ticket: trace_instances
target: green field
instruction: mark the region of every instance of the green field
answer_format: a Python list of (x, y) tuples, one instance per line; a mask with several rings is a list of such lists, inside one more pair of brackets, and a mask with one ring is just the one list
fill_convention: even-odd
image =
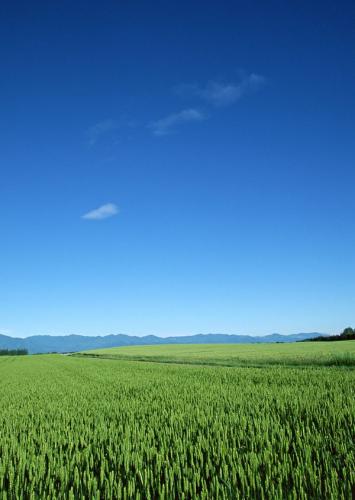
[[(340, 342), (335, 345), (310, 344), (239, 346), (175, 346), (114, 349), (111, 353), (124, 359), (99, 358), (53, 355), (0, 358), (0, 499), (72, 498), (181, 499), (185, 498), (226, 499), (238, 498), (297, 499), (319, 498), (350, 499), (355, 483), (355, 371), (351, 364), (329, 366), (316, 363), (322, 357), (354, 355), (353, 343)], [(258, 366), (207, 366), (214, 363), (228, 364), (230, 359)], [(262, 364), (263, 357), (274, 363), (280, 355), (286, 366)], [(135, 361), (136, 357), (148, 357), (156, 362)], [(294, 359), (308, 361), (291, 366)]]
[(343, 341), (330, 343), (326, 342), (307, 342), (284, 344), (248, 344), (170, 345), (121, 347), (86, 351), (84, 355), (119, 359), (123, 360), (150, 361), (170, 363), (234, 366), (256, 366), (275, 365), (298, 366), (313, 366), (317, 365), (324, 366), (355, 366), (355, 341)]

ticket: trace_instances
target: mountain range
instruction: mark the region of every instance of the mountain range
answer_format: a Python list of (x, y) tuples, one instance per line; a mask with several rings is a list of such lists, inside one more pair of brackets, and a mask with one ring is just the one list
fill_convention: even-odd
[(274, 334), (262, 336), (215, 334), (200, 334), (188, 336), (170, 337), (163, 338), (154, 335), (150, 335), (142, 337), (132, 336), (122, 334), (101, 336), (65, 335), (61, 336), (39, 335), (32, 336), (25, 338), (20, 338), (12, 337), (0, 334), (0, 349), (17, 349), (22, 348), (27, 349), (30, 354), (57, 352), (59, 353), (74, 352), (91, 349), (105, 348), (125, 346), (144, 345), (177, 344), (210, 344), (261, 343), (284, 342), (294, 342), (313, 338), (326, 335), (316, 332), (310, 333), (301, 333), (289, 335)]

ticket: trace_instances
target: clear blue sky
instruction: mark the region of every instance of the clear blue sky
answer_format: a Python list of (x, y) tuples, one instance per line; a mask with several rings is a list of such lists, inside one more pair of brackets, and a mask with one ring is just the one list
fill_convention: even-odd
[(104, 1), (17, 2), (1, 1), (0, 12), (0, 333), (22, 336), (34, 334), (104, 334), (113, 333), (173, 335), (214, 332), (259, 334), (308, 331), (337, 332), (355, 321), (355, 2), (215, 1), (138, 2)]

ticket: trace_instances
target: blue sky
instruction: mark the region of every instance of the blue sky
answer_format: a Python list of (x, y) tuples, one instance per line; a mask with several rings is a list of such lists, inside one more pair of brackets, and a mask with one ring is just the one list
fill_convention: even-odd
[(354, 2), (288, 2), (274, 1), (226, 2), (109, 2), (2, 2), (0, 8), (0, 173), (0, 333), (22, 336), (34, 334), (105, 334), (112, 333), (174, 335), (215, 332), (260, 334), (308, 331), (335, 332), (355, 323), (355, 11)]

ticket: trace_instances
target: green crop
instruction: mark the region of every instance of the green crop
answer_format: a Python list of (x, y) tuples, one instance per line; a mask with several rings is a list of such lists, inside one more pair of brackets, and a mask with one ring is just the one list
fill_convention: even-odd
[(0, 358), (0, 499), (62, 498), (189, 499), (199, 498), (212, 499), (250, 498), (291, 499), (319, 498), (350, 499), (355, 482), (355, 402), (354, 393), (355, 371), (350, 367), (246, 367), (198, 366), (50, 355), (5, 358)]
[(114, 359), (190, 364), (229, 366), (349, 366), (355, 366), (355, 341), (343, 341), (341, 342), (324, 343), (316, 342), (253, 344), (214, 344), (140, 346), (122, 347), (107, 349), (100, 349), (87, 351), (78, 355), (91, 356), (98, 356), (103, 358)]

